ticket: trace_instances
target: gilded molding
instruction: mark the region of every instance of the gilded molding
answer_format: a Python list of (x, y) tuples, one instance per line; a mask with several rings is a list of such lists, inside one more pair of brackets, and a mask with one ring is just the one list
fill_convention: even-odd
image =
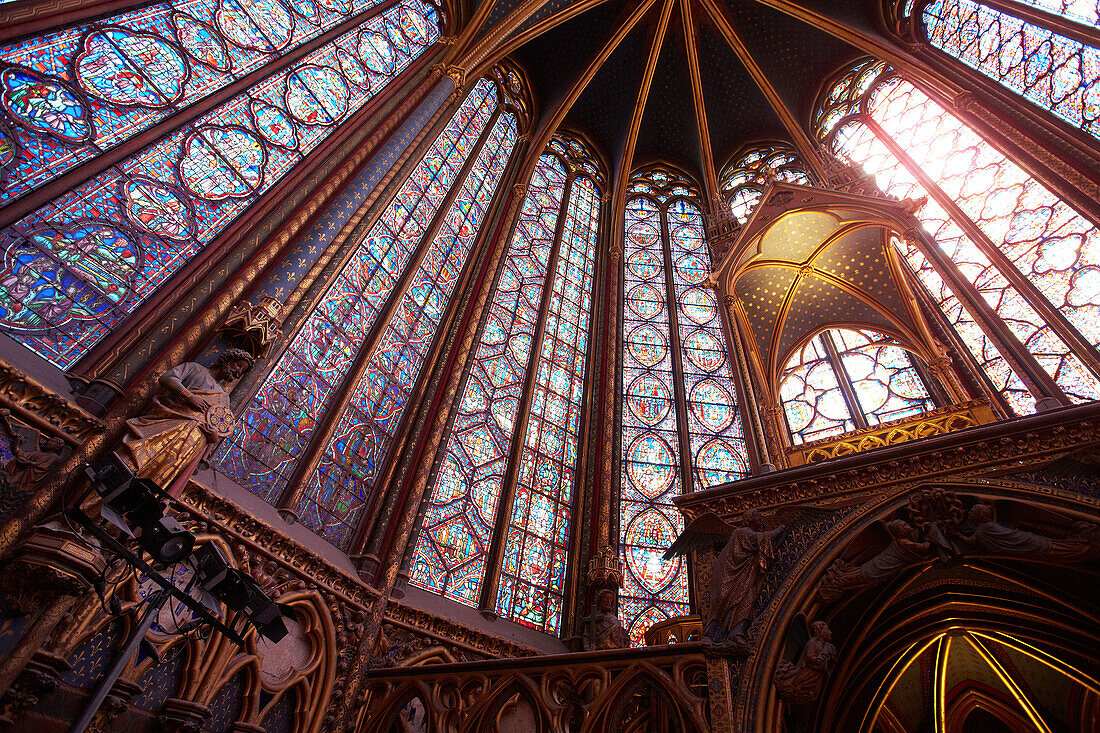
[(536, 650), (508, 640), (467, 627), (450, 620), (422, 610), (416, 609), (392, 599), (388, 602), (384, 621), (415, 630), (417, 633), (429, 636), (447, 644), (453, 644), (483, 653), (486, 656), (505, 659), (534, 656), (538, 654)]
[(81, 445), (91, 438), (100, 434), (105, 430), (105, 424), (100, 420), (60, 395), (12, 366), (0, 361), (0, 405), (9, 409), (32, 427), (41, 428), (75, 446)]

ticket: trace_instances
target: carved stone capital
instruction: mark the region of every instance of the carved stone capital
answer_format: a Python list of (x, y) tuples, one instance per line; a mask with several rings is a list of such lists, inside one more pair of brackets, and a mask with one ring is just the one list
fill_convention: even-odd
[(63, 657), (39, 650), (26, 665), (9, 688), (0, 698), (0, 724), (12, 725), (14, 717), (38, 704), (40, 698), (55, 691), (59, 684), (61, 674), (71, 667)]
[(465, 77), (465, 70), (460, 66), (448, 64), (437, 64), (430, 67), (430, 71), (433, 77), (439, 79), (446, 77), (450, 78), (453, 82), (456, 89), (460, 89), (463, 85)]
[(59, 523), (51, 522), (34, 528), (30, 536), (16, 548), (0, 574), (0, 589), (9, 608), (19, 614), (31, 614), (54, 602), (62, 596), (76, 596), (88, 588), (103, 569), (105, 562), (99, 550), (89, 545), (79, 536), (61, 527)]
[(243, 349), (256, 358), (262, 357), (281, 332), (282, 312), (282, 303), (270, 296), (264, 296), (258, 304), (243, 302), (237, 304), (230, 312), (220, 329), (234, 345)]
[(622, 566), (616, 549), (610, 545), (602, 545), (597, 551), (594, 556), (590, 559), (587, 574), (587, 580), (590, 587), (621, 587), (623, 579)]
[(158, 719), (162, 733), (198, 733), (205, 720), (210, 716), (211, 712), (207, 706), (187, 700), (171, 698), (166, 701)]

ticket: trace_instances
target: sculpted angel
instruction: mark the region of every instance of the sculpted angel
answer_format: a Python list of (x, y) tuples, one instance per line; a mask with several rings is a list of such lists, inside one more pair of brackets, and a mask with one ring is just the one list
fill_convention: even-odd
[(819, 598), (828, 603), (841, 597), (845, 591), (860, 589), (884, 583), (901, 573), (906, 567), (932, 558), (932, 543), (928, 541), (918, 541), (914, 528), (904, 520), (896, 519), (884, 525), (890, 542), (886, 547), (872, 558), (856, 567), (839, 557), (828, 569), (819, 591)]

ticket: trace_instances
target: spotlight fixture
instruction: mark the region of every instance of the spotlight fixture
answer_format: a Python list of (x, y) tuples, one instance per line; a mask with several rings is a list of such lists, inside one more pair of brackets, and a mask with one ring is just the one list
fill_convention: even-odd
[(191, 561), (200, 585), (229, 609), (244, 616), (256, 627), (258, 632), (270, 641), (277, 642), (288, 633), (282, 617), (285, 607), (271, 600), (263, 591), (254, 579), (239, 569), (231, 567), (221, 550), (212, 543), (207, 543), (194, 550)]

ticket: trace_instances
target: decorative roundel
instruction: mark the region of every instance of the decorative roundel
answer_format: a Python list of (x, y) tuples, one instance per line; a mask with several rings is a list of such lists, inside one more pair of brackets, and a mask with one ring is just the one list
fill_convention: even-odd
[(0, 102), (9, 116), (22, 126), (32, 131), (51, 135), (69, 143), (83, 143), (92, 138), (93, 130), (88, 109), (73, 89), (56, 77), (46, 76), (22, 67), (9, 66), (0, 71)]
[(644, 280), (650, 280), (660, 273), (663, 267), (663, 263), (662, 259), (658, 253), (649, 248), (634, 252), (627, 260), (627, 268), (637, 277)]
[(432, 34), (429, 20), (421, 13), (402, 7), (397, 12), (398, 22), (405, 36), (413, 43), (421, 46), (426, 45), (430, 42)]
[(675, 266), (678, 273), (683, 280), (691, 284), (699, 284), (706, 281), (710, 272), (709, 262), (707, 258), (695, 253), (690, 253), (683, 256), (677, 260)]
[(260, 139), (245, 128), (209, 125), (190, 132), (185, 139), (182, 146), (183, 153), (178, 164), (178, 175), (185, 188), (194, 195), (210, 200), (246, 197), (251, 195), (261, 186), (267, 153)]
[[(143, 252), (133, 236), (109, 222), (83, 220), (60, 226), (43, 226), (16, 240), (4, 250), (4, 281), (8, 294), (21, 293), (21, 297), (0, 298), (0, 325), (16, 330), (34, 332), (58, 328), (72, 321), (90, 321), (111, 312), (130, 297), (133, 290), (133, 278), (140, 266)], [(70, 267), (63, 264), (79, 262), (80, 267)]]
[(628, 228), (626, 235), (628, 241), (633, 243), (635, 247), (644, 248), (650, 244), (659, 241), (660, 235), (656, 227), (651, 223), (644, 221), (632, 223)]
[(352, 83), (360, 87), (366, 91), (370, 91), (370, 81), (368, 73), (356, 56), (342, 48), (338, 47), (336, 52), (337, 60), (341, 70), (346, 78)]
[(746, 475), (748, 471), (747, 463), (744, 458), (735, 451), (728, 441), (721, 438), (716, 438), (705, 444), (699, 451), (696, 458), (696, 474), (702, 488), (713, 486), (735, 480)]
[(142, 177), (134, 177), (121, 184), (122, 209), (127, 219), (136, 227), (144, 231), (170, 240), (185, 241), (195, 233), (190, 203), (186, 197), (174, 188), (154, 180)]
[(684, 350), (690, 361), (699, 368), (707, 372), (712, 372), (722, 366), (725, 361), (724, 349), (710, 332), (704, 329), (697, 329), (688, 335), (683, 341)]
[(659, 511), (651, 507), (641, 512), (631, 520), (624, 535), (624, 542), (627, 546), (626, 563), (631, 574), (644, 589), (653, 594), (661, 592), (679, 571), (679, 560), (666, 561), (660, 556), (675, 540), (677, 534), (676, 527)]
[(385, 36), (375, 32), (364, 32), (359, 36), (358, 50), (359, 56), (363, 63), (370, 72), (383, 76), (388, 76), (396, 70), (396, 53), (390, 40)]
[(688, 396), (689, 406), (694, 416), (710, 431), (716, 433), (723, 431), (732, 423), (735, 414), (733, 398), (725, 386), (712, 379), (703, 379), (695, 385)]
[(685, 291), (680, 297), (680, 303), (682, 311), (689, 319), (697, 324), (702, 325), (707, 323), (714, 319), (717, 314), (716, 298), (712, 290), (698, 287), (693, 287)]
[(320, 25), (320, 12), (316, 2), (313, 0), (290, 0), (291, 8), (300, 16), (315, 25)]
[(663, 299), (659, 291), (649, 283), (642, 283), (631, 290), (628, 295), (628, 303), (632, 311), (639, 317), (646, 320), (653, 318), (661, 312), (664, 306)]
[(177, 40), (185, 52), (196, 61), (216, 71), (226, 71), (230, 69), (231, 62), (228, 50), (220, 35), (210, 26), (184, 13), (173, 12), (171, 18)]
[(346, 111), (349, 94), (348, 88), (342, 76), (330, 67), (311, 65), (304, 65), (287, 74), (285, 96), (287, 108), (295, 119), (306, 124), (319, 125), (330, 125), (340, 120)]
[(627, 347), (631, 356), (643, 366), (652, 367), (660, 363), (668, 353), (667, 337), (651, 325), (645, 324), (634, 329), (628, 336)]
[(331, 11), (345, 15), (351, 12), (353, 5), (352, 0), (318, 0), (321, 6)]
[(123, 28), (110, 27), (95, 30), (84, 37), (82, 51), (74, 60), (75, 74), (84, 90), (96, 97), (120, 106), (140, 106), (154, 108), (163, 108), (171, 105), (181, 98), (190, 72), (185, 57), (170, 44), (158, 36), (146, 33), (135, 33)]
[(633, 439), (626, 452), (626, 474), (632, 486), (644, 496), (651, 499), (658, 497), (667, 491), (677, 476), (673, 453), (666, 441), (654, 433), (645, 433)]
[(212, 405), (206, 410), (204, 422), (207, 428), (217, 437), (226, 438), (233, 433), (235, 421), (232, 410), (228, 406), (222, 405)]
[(280, 50), (288, 45), (292, 39), (294, 27), (294, 16), (280, 0), (220, 0), (220, 5), (216, 15), (218, 26), (227, 39), (239, 46), (268, 53)]
[(631, 412), (637, 419), (650, 426), (660, 423), (671, 410), (671, 396), (667, 387), (662, 381), (652, 374), (643, 374), (635, 379), (628, 388), (626, 394), (627, 403)]
[(249, 103), (249, 113), (256, 128), (265, 139), (274, 146), (286, 149), (293, 149), (297, 147), (298, 142), (294, 123), (286, 111), (279, 107), (261, 100), (251, 99)]

